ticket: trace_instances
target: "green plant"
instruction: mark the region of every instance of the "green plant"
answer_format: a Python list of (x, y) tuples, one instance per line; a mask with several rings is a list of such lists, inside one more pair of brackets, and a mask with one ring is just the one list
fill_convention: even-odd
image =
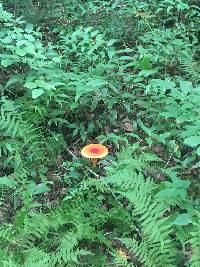
[[(159, 187), (153, 182), (152, 178), (145, 178), (144, 173), (152, 171), (151, 163), (161, 160), (158, 158), (145, 152), (141, 152), (137, 145), (124, 151), (118, 155), (119, 161), (114, 163), (109, 169), (107, 176), (101, 180), (97, 180), (89, 178), (80, 182), (77, 186), (77, 190), (71, 198), (64, 198), (60, 207), (51, 207), (41, 199), (43, 204), (35, 200), (38, 193), (40, 195), (47, 191), (46, 189), (41, 191), (41, 185), (28, 186), (28, 191), (24, 190), (21, 195), (23, 200), (23, 204), (14, 217), (13, 223), (5, 224), (0, 228), (0, 234), (2, 239), (1, 244), (2, 248), (10, 247), (11, 259), (17, 264), (30, 264), (38, 266), (41, 264), (52, 266), (69, 264), (74, 267), (81, 260), (82, 263), (92, 261), (87, 258), (94, 253), (99, 253), (91, 248), (91, 242), (101, 244), (103, 250), (104, 245), (114, 255), (118, 255), (110, 239), (114, 235), (116, 239), (127, 247), (129, 256), (132, 252), (137, 259), (142, 262), (145, 266), (152, 266), (159, 265), (161, 260), (168, 266), (175, 266), (178, 243), (172, 239), (173, 233), (175, 231), (173, 222), (176, 217), (174, 205), (177, 202), (172, 198), (166, 202), (158, 193)], [(111, 223), (112, 231), (106, 233), (106, 226)], [(106, 209), (102, 203), (107, 200), (110, 207)], [(185, 202), (179, 198), (179, 205), (182, 206)], [(173, 208), (175, 212), (168, 213), (169, 207)], [(189, 231), (188, 238), (185, 242), (191, 242)], [(166, 171), (158, 166), (158, 171)], [(10, 262), (1, 257), (2, 262)], [(138, 155), (134, 157), (131, 156), (133, 152)], [(197, 245), (194, 242), (194, 253)], [(191, 231), (191, 236), (194, 236), (193, 232), (195, 229)], [(135, 239), (139, 234), (139, 240)], [(12, 246), (16, 248), (12, 252)], [(51, 243), (52, 238), (55, 241)], [(83, 244), (81, 240), (85, 240)], [(168, 171), (170, 175), (170, 168)]]
[[(144, 1), (137, 0), (117, 1), (76, 1), (72, 0), (30, 1), (16, 1), (10, 0), (0, 5), (0, 151), (0, 265), (4, 267), (12, 266), (73, 266), (153, 266), (199, 266), (199, 158), (200, 153), (199, 80), (199, 8), (195, 1), (184, 0)], [(106, 143), (110, 154), (95, 167), (91, 167), (80, 155), (81, 148), (90, 143), (99, 142)], [(15, 16), (7, 11), (14, 11)]]

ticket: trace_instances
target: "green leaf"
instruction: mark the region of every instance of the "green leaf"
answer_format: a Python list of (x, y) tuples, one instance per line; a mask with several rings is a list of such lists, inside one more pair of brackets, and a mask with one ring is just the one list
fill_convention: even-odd
[(64, 197), (63, 201), (69, 200), (73, 198), (73, 196), (67, 195), (68, 196)]
[(179, 214), (173, 223), (173, 224), (178, 225), (189, 225), (187, 224), (191, 223), (192, 219), (190, 214), (188, 213), (182, 213), (184, 214)]
[(111, 59), (116, 53), (115, 49), (114, 48), (110, 48), (109, 50), (108, 48), (107, 54), (108, 52), (108, 57)]
[(123, 56), (119, 57), (119, 60), (133, 60), (133, 57), (129, 56)]
[(15, 60), (13, 59), (4, 59), (1, 61), (1, 65), (4, 67), (7, 67), (13, 64), (14, 62), (15, 64)]
[(28, 33), (32, 32), (33, 30), (33, 25), (29, 23), (26, 25), (25, 31)]
[(28, 53), (34, 55), (36, 54), (35, 47), (33, 44), (29, 43), (28, 43), (26, 47), (24, 48), (27, 54)]
[(183, 179), (181, 179), (177, 177), (171, 177), (172, 183), (173, 181), (173, 186), (177, 188), (182, 188), (186, 189), (190, 186), (191, 182), (191, 181)]
[(81, 138), (83, 141), (84, 143), (86, 139), (86, 134), (85, 127), (83, 123), (81, 123), (80, 126), (80, 134)]
[(48, 90), (55, 89), (55, 86), (51, 84), (46, 82), (43, 80), (37, 80), (36, 83), (38, 87), (40, 87), (44, 88)]
[(12, 147), (9, 143), (5, 143), (5, 146), (10, 153), (12, 153), (13, 152), (13, 148)]
[(34, 182), (30, 182), (30, 183), (27, 187), (27, 189), (28, 193), (32, 194), (32, 195), (45, 193), (45, 192), (49, 191), (49, 189), (46, 185), (46, 184), (43, 183), (37, 184)]
[(37, 84), (34, 82), (26, 82), (24, 85), (24, 87), (31, 89), (33, 89), (37, 87)]
[(139, 64), (142, 70), (149, 70), (151, 67), (151, 59), (149, 57), (145, 56), (140, 60)]
[(24, 34), (24, 37), (31, 42), (34, 42), (35, 40), (35, 39), (32, 35), (28, 34)]
[(22, 56), (22, 57), (26, 55), (26, 53), (25, 49), (20, 48), (16, 48), (15, 53), (20, 56)]
[(2, 39), (1, 38), (1, 42), (5, 43), (6, 44), (11, 43), (12, 42), (12, 38), (11, 38), (8, 36), (6, 37)]
[(15, 156), (15, 160), (14, 167), (15, 171), (18, 170), (22, 162), (20, 156), (21, 155), (17, 155)]
[(200, 155), (200, 146), (198, 147), (196, 152), (199, 157)]
[(107, 82), (99, 79), (94, 79), (96, 80), (90, 80), (90, 81), (86, 83), (86, 87), (88, 87), (97, 88), (107, 84)]
[(112, 39), (108, 41), (107, 44), (109, 46), (111, 46), (119, 40), (116, 39)]
[(163, 190), (162, 190), (157, 193), (156, 196), (161, 199), (170, 198), (168, 197), (173, 197), (177, 196), (177, 192), (179, 191), (174, 188), (168, 188)]
[(189, 145), (187, 146), (195, 147), (199, 145), (200, 145), (200, 136), (194, 135), (196, 136), (191, 136), (187, 138), (184, 140), (184, 144)]
[(191, 82), (185, 81), (180, 81), (180, 88), (183, 93), (187, 94), (193, 90), (193, 87)]
[(6, 176), (3, 177), (0, 177), (0, 186), (5, 186), (10, 188), (14, 188), (16, 186), (17, 182), (15, 181), (13, 181), (15, 180)]
[(77, 86), (77, 89), (75, 98), (75, 102), (77, 102), (80, 97), (85, 93), (85, 88), (82, 86)]
[(37, 98), (43, 94), (44, 92), (44, 90), (42, 89), (34, 89), (32, 92), (32, 98), (36, 99)]
[(52, 60), (53, 61), (56, 63), (60, 63), (61, 61), (61, 57), (56, 56), (58, 57), (53, 57)]

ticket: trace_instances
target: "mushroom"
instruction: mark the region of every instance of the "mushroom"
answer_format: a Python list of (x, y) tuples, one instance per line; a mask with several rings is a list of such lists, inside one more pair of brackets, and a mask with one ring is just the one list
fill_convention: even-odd
[(93, 166), (96, 166), (98, 159), (100, 159), (104, 157), (108, 154), (108, 150), (104, 145), (100, 144), (90, 144), (82, 148), (81, 152), (82, 156), (87, 158), (91, 160), (93, 164)]

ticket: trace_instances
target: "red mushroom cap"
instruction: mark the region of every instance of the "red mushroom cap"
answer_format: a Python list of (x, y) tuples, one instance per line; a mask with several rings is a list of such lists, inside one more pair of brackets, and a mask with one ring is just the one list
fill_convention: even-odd
[(84, 157), (92, 159), (93, 158), (101, 158), (105, 157), (108, 153), (108, 150), (104, 145), (100, 144), (90, 144), (82, 148), (81, 153), (83, 157), (84, 155)]

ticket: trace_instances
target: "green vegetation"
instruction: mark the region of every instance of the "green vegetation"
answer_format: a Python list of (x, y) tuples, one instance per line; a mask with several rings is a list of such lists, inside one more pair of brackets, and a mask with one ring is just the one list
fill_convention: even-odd
[[(200, 267), (200, 160), (200, 43), (200, 9), (198, 1), (182, 0), (154, 0), (150, 1), (134, 0), (95, 1), (87, 0), (43, 0), (39, 1), (13, 0), (4, 0), (0, 5), (0, 156), (0, 267), (43, 267), (88, 266), (101, 267), (105, 266), (150, 267)], [(92, 143), (103, 143), (109, 150), (109, 155), (93, 166), (90, 161), (81, 156), (80, 151), (85, 145)]]

